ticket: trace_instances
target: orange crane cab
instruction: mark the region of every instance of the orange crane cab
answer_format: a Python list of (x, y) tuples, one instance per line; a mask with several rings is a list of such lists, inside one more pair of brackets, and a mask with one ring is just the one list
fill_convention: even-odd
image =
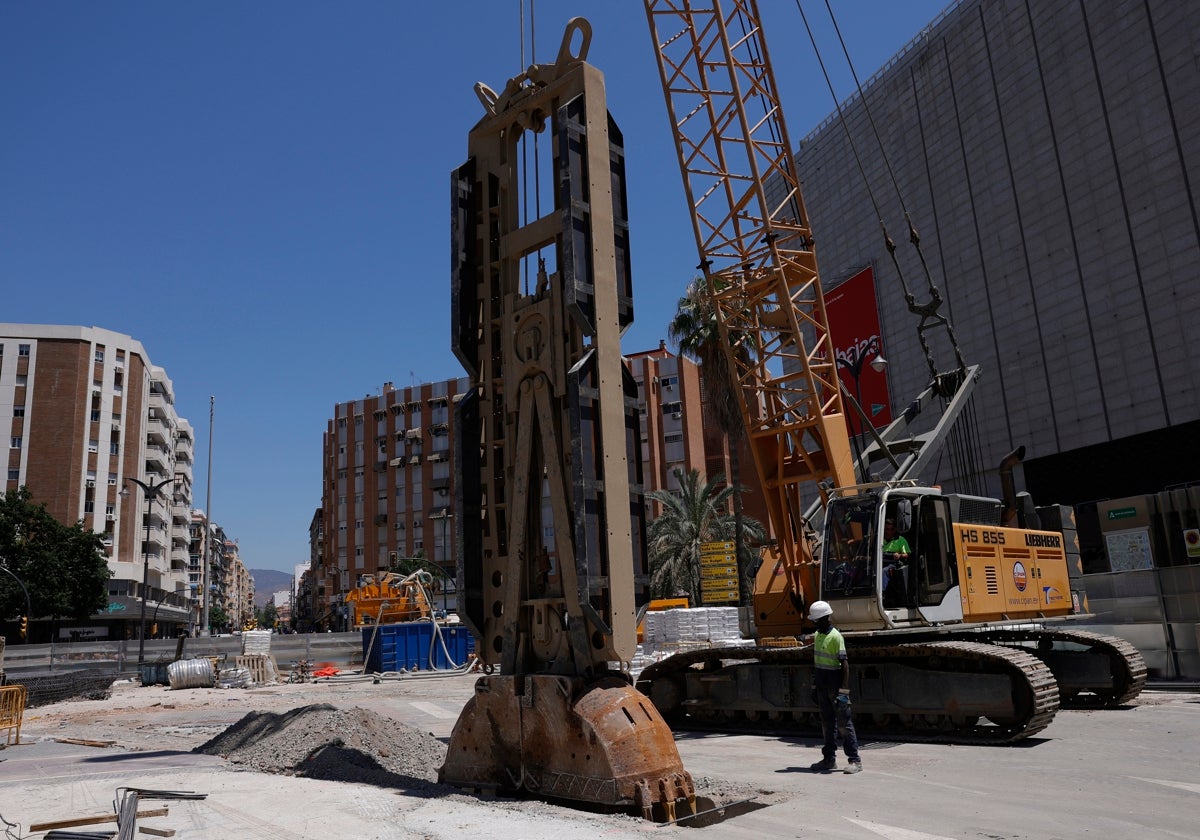
[[(822, 598), (833, 604), (840, 628), (847, 631), (894, 629), (937, 625), (1036, 619), (1069, 615), (1072, 610), (1067, 560), (1061, 533), (998, 526), (1000, 503), (995, 500), (943, 494), (905, 482), (900, 488), (883, 485), (851, 488), (840, 492), (828, 503), (821, 567)], [(888, 523), (908, 551), (902, 557), (886, 551)], [(979, 511), (972, 518), (966, 511)]]

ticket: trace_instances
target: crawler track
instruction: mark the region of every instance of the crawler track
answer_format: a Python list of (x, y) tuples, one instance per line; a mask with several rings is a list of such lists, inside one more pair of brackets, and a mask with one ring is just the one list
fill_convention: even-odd
[[(1061, 702), (1064, 707), (1085, 707), (1099, 705), (1110, 708), (1124, 705), (1137, 697), (1145, 686), (1147, 675), (1147, 666), (1140, 652), (1132, 645), (1119, 637), (1078, 630), (1056, 629), (1029, 629), (1025, 630), (996, 630), (983, 633), (981, 640), (992, 644), (1022, 647), (1047, 663), (1060, 683)], [(1098, 657), (1105, 667), (1087, 667), (1087, 660)]]
[[(1040, 732), (1051, 722), (1059, 706), (1057, 683), (1048, 667), (1027, 650), (973, 641), (938, 641), (879, 646), (851, 643), (856, 729), (865, 737), (884, 740), (993, 745), (1013, 743)], [(642, 671), (637, 687), (653, 699), (665, 718), (676, 728), (724, 731), (819, 731), (819, 716), (812, 695), (812, 648), (712, 648), (677, 654)]]

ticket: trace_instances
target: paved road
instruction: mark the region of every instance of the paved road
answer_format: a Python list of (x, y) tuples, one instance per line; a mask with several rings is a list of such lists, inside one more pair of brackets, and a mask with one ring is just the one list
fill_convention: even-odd
[[(856, 776), (810, 774), (805, 768), (819, 757), (819, 745), (806, 739), (680, 733), (677, 744), (691, 774), (759, 788), (771, 804), (702, 828), (663, 827), (542, 805), (482, 800), (460, 795), (430, 798), (356, 785), (230, 771), (217, 759), (168, 750), (133, 752), (72, 746), (46, 740), (48, 733), (36, 733), (41, 740), (0, 751), (0, 816), (26, 827), (36, 821), (109, 811), (117, 785), (208, 792), (204, 801), (169, 803), (170, 815), (138, 824), (177, 829), (179, 840), (221, 840), (242, 835), (260, 838), (444, 838), (481, 837), (496, 840), (710, 835), (725, 838), (844, 838), (848, 840), (1032, 840), (1036, 838), (1200, 838), (1200, 785), (1195, 745), (1200, 743), (1200, 696), (1147, 692), (1138, 706), (1122, 710), (1062, 712), (1040, 737), (1011, 748), (869, 743), (863, 747), (864, 772)], [(443, 737), (448, 736), (471, 682), (466, 679), (403, 697), (363, 690), (367, 706)], [(206, 715), (204, 725), (219, 725), (222, 716)]]

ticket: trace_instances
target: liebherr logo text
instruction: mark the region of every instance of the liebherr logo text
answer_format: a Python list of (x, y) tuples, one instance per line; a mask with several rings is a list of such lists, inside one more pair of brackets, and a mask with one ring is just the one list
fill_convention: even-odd
[(1036, 534), (1031, 534), (1027, 533), (1025, 536), (1025, 542), (1027, 546), (1038, 547), (1054, 547), (1056, 548), (1061, 546), (1061, 539), (1058, 535)]

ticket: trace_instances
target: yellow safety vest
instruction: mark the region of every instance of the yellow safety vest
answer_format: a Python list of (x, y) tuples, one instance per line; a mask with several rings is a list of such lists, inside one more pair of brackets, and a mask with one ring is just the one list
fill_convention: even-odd
[(844, 638), (836, 628), (831, 628), (829, 633), (817, 632), (814, 642), (814, 663), (817, 668), (835, 670), (841, 670), (842, 666), (839, 655), (845, 652)]

